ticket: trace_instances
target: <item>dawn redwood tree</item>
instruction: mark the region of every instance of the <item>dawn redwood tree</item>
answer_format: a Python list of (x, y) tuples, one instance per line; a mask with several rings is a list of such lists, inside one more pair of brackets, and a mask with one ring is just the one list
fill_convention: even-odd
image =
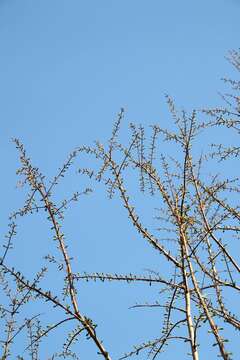
[[(240, 281), (240, 259), (238, 246), (240, 226), (239, 191), (239, 177), (230, 178), (228, 168), (230, 162), (237, 169), (240, 151), (239, 145), (216, 144), (216, 135), (219, 131), (240, 133), (240, 84), (239, 80), (223, 79), (231, 88), (231, 94), (222, 95), (223, 108), (195, 110), (188, 114), (184, 111), (178, 112), (171, 97), (166, 97), (173, 120), (171, 129), (158, 124), (151, 126), (151, 139), (147, 140), (147, 131), (140, 125), (130, 124), (128, 145), (122, 142), (119, 135), (125, 111), (121, 109), (109, 140), (105, 145), (97, 141), (93, 147), (82, 146), (74, 150), (52, 181), (48, 182), (38, 168), (33, 165), (20, 141), (14, 138), (21, 165), (17, 172), (21, 179), (21, 185), (28, 188), (24, 205), (10, 216), (9, 232), (4, 243), (0, 261), (1, 301), (1, 359), (11, 359), (18, 337), (25, 337), (24, 348), (17, 350), (19, 359), (40, 359), (40, 348), (44, 348), (44, 341), (47, 336), (54, 336), (54, 331), (68, 323), (71, 328), (60, 348), (48, 359), (67, 358), (79, 359), (78, 350), (81, 344), (78, 340), (84, 333), (94, 345), (97, 353), (104, 359), (116, 359), (116, 355), (110, 353), (100, 338), (94, 321), (83, 313), (79, 304), (77, 285), (79, 281), (102, 281), (129, 282), (143, 283), (147, 285), (155, 282), (161, 290), (161, 298), (152, 304), (138, 304), (133, 307), (158, 308), (163, 320), (159, 322), (159, 330), (154, 339), (148, 339), (142, 344), (135, 344), (132, 349), (123, 349), (122, 359), (139, 355), (150, 359), (165, 358), (164, 351), (167, 345), (172, 346), (177, 342), (183, 342), (185, 351), (181, 357), (189, 355), (193, 360), (198, 360), (205, 349), (202, 339), (208, 333), (213, 347), (212, 354), (225, 360), (234, 359), (236, 355), (231, 353), (231, 344), (238, 335), (240, 328), (239, 310), (231, 305), (239, 301)], [(87, 176), (97, 184), (102, 182), (106, 188), (109, 198), (118, 197), (120, 206), (124, 206), (127, 215), (142, 241), (147, 242), (158, 255), (160, 264), (165, 264), (163, 273), (151, 272), (149, 276), (129, 274), (81, 273), (73, 271), (71, 252), (71, 239), (66, 239), (63, 228), (65, 210), (84, 193), (91, 192), (88, 188), (82, 193), (74, 193), (71, 198), (58, 203), (53, 200), (53, 193), (75, 159), (83, 153), (88, 154), (93, 164), (92, 168), (80, 168), (79, 173)], [(46, 250), (45, 262), (33, 280), (28, 279), (9, 260), (9, 253), (14, 250), (14, 239), (20, 218), (34, 213), (50, 223), (51, 236), (56, 244), (55, 252), (50, 253)], [(157, 231), (146, 224), (135, 195), (136, 188), (159, 204), (155, 214), (159, 224)], [(54, 308), (59, 320), (52, 325), (51, 318), (47, 327), (42, 324), (37, 304), (44, 302)], [(52, 271), (53, 265), (62, 276), (62, 282), (59, 289), (45, 287), (44, 281), (47, 271)], [(240, 51), (231, 51), (228, 61), (240, 72)], [(35, 306), (36, 312), (35, 316), (20, 316)], [(209, 139), (214, 143), (207, 148), (200, 146)], [(136, 182), (133, 190), (133, 178)]]

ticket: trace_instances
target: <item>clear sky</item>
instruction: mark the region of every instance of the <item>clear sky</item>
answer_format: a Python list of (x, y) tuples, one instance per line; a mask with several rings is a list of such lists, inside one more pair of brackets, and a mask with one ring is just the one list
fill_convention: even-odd
[[(22, 205), (23, 192), (16, 188), (15, 171), (18, 165), (17, 154), (10, 138), (17, 137), (23, 142), (34, 163), (48, 176), (52, 177), (72, 149), (83, 144), (91, 145), (97, 139), (103, 142), (111, 135), (112, 125), (120, 108), (124, 107), (126, 111), (124, 137), (127, 137), (127, 123), (134, 122), (149, 125), (156, 123), (167, 125), (170, 118), (167, 114), (164, 94), (169, 93), (174, 99), (178, 107), (189, 110), (221, 103), (216, 92), (224, 88), (219, 78), (233, 75), (233, 70), (225, 58), (229, 50), (239, 48), (240, 22), (240, 0), (203, 0), (199, 1), (121, 0), (40, 0), (0, 0), (0, 103), (1, 209), (1, 237), (6, 233), (9, 213)], [(140, 243), (136, 248), (137, 236), (129, 224), (124, 211), (117, 200), (107, 201), (103, 187), (92, 184), (96, 191), (78, 204), (74, 212), (66, 218), (66, 232), (70, 239), (69, 245), (79, 262), (79, 271), (132, 272), (141, 273), (152, 265), (157, 266), (157, 260), (145, 244)], [(154, 289), (148, 294), (144, 287), (132, 285), (128, 288), (119, 284), (85, 284), (79, 290), (82, 308), (99, 323), (100, 336), (115, 358), (134, 344), (152, 336), (158, 328), (152, 313), (127, 309), (136, 302), (152, 299), (159, 291)], [(48, 253), (42, 238), (50, 233), (35, 218), (20, 222), (17, 249), (20, 259), (18, 265), (23, 272), (29, 273), (29, 268), (36, 270), (39, 264), (34, 255)], [(81, 179), (76, 173), (77, 166), (59, 189), (58, 198), (65, 197), (73, 191), (82, 189)], [(98, 357), (89, 345), (83, 345), (80, 352), (84, 359), (94, 360)], [(43, 355), (43, 360), (55, 349), (49, 344)], [(78, 159), (76, 165), (81, 166), (82, 159)]]

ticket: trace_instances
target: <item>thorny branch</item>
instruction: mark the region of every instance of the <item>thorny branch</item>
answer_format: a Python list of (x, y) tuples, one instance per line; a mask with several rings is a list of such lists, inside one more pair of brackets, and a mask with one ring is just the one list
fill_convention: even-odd
[[(93, 341), (99, 354), (105, 359), (110, 360), (110, 356), (96, 333), (96, 324), (80, 311), (76, 285), (81, 281), (121, 282), (159, 286), (159, 297), (155, 302), (132, 305), (132, 309), (154, 309), (159, 312), (158, 321), (162, 315), (162, 321), (158, 322), (159, 334), (153, 339), (134, 346), (133, 350), (123, 355), (122, 359), (146, 353), (148, 358), (153, 360), (160, 356), (171, 342), (182, 342), (193, 360), (200, 360), (203, 346), (199, 339), (204, 332), (210, 332), (213, 349), (210, 356), (216, 355), (225, 360), (232, 359), (227, 343), (226, 334), (230, 339), (234, 338), (234, 330), (240, 331), (240, 321), (238, 311), (233, 311), (230, 299), (239, 300), (240, 283), (239, 285), (240, 261), (236, 246), (239, 239), (240, 225), (240, 216), (239, 199), (240, 189), (238, 176), (231, 179), (221, 170), (221, 175), (207, 175), (207, 170), (227, 161), (238, 161), (240, 150), (239, 145), (212, 144), (208, 153), (204, 153), (201, 145), (206, 132), (224, 127), (225, 131), (240, 133), (240, 84), (238, 80), (224, 79), (225, 83), (231, 85), (232, 93), (220, 95), (226, 107), (193, 111), (189, 117), (185, 111), (178, 112), (172, 99), (166, 96), (168, 106), (174, 122), (174, 130), (169, 130), (158, 124), (151, 126), (152, 131), (149, 142), (146, 129), (141, 125), (130, 124), (131, 137), (126, 146), (120, 139), (121, 126), (124, 116), (124, 109), (120, 110), (107, 146), (97, 141), (93, 147), (83, 146), (74, 150), (47, 187), (45, 178), (37, 168), (33, 166), (19, 140), (14, 140), (20, 155), (21, 167), (17, 172), (23, 179), (20, 184), (30, 189), (23, 207), (11, 215), (9, 229), (0, 263), (0, 280), (6, 302), (0, 306), (1, 317), (5, 323), (5, 339), (1, 341), (3, 350), (1, 358), (5, 360), (11, 356), (11, 349), (17, 336), (28, 329), (29, 342), (25, 347), (30, 353), (32, 359), (38, 360), (40, 342), (64, 324), (78, 323), (74, 329), (69, 333), (59, 356), (78, 358), (77, 352), (72, 351), (74, 345), (83, 332)], [(75, 159), (81, 153), (93, 155), (100, 167), (78, 169), (79, 173), (104, 184), (110, 199), (118, 195), (130, 221), (136, 230), (140, 241), (145, 241), (157, 254), (161, 268), (160, 272), (151, 271), (149, 275), (73, 272), (73, 264), (62, 228), (65, 211), (73, 201), (77, 201), (82, 193), (77, 192), (59, 204), (54, 203), (53, 194), (59, 182)], [(39, 286), (47, 271), (47, 267), (43, 267), (32, 281), (25, 279), (21, 273), (8, 265), (10, 251), (14, 249), (14, 238), (17, 234), (17, 220), (19, 216), (25, 216), (32, 213), (45, 213), (50, 222), (61, 260), (51, 253), (44, 258), (56, 266), (58, 270), (64, 274), (64, 283), (61, 289), (61, 296), (54, 295), (52, 290), (44, 290)], [(41, 315), (30, 316), (19, 325), (17, 317), (29, 303), (37, 300), (48, 303), (65, 315), (53, 324), (43, 328), (40, 321)], [(142, 199), (149, 194), (157, 200), (158, 204), (156, 220), (159, 224), (157, 230), (148, 225), (140, 209), (143, 204), (132, 193), (134, 173), (136, 177)], [(240, 51), (231, 51), (229, 61), (240, 72)], [(207, 117), (205, 121), (198, 121), (203, 115)], [(88, 187), (83, 193), (92, 191)], [(52, 360), (59, 355), (53, 354)], [(11, 279), (16, 283), (13, 287)]]

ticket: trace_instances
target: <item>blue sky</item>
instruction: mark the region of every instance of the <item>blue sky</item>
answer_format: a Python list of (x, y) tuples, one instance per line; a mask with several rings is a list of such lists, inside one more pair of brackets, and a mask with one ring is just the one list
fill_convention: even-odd
[[(24, 193), (17, 189), (15, 171), (18, 165), (17, 153), (10, 139), (17, 136), (23, 142), (34, 163), (51, 179), (72, 149), (83, 144), (91, 145), (97, 139), (103, 142), (110, 136), (113, 123), (120, 108), (124, 107), (126, 111), (123, 139), (128, 138), (127, 123), (134, 122), (149, 125), (156, 123), (167, 126), (170, 120), (166, 107), (164, 94), (171, 94), (179, 108), (191, 109), (217, 105), (221, 103), (216, 91), (224, 89), (220, 77), (235, 75), (234, 71), (225, 58), (229, 50), (239, 48), (239, 22), (240, 2), (236, 0), (189, 1), (95, 0), (48, 0), (34, 1), (0, 0), (0, 119), (1, 157), (2, 169), (0, 194), (1, 198), (1, 236), (6, 232), (9, 213), (22, 205)], [(125, 213), (117, 199), (111, 202), (106, 199), (103, 187), (91, 184), (96, 190), (92, 195), (81, 200), (73, 212), (66, 216), (66, 232), (72, 242), (73, 252), (79, 254), (79, 271), (134, 272), (140, 273), (158, 261), (151, 249), (141, 242), (129, 224)], [(83, 309), (98, 322), (101, 336), (113, 354), (119, 355), (146, 336), (150, 338), (152, 329), (158, 329), (157, 324), (152, 324), (153, 314), (126, 309), (137, 301), (153, 298), (159, 292), (155, 288), (148, 295), (144, 287), (132, 285), (129, 293), (127, 287), (116, 284), (82, 284), (80, 293)], [(47, 253), (44, 237), (50, 237), (48, 228), (43, 219), (32, 218), (20, 221), (18, 240), (16, 247), (20, 269), (27, 272), (39, 264), (34, 255)], [(75, 171), (81, 165), (90, 166), (90, 160), (78, 159), (75, 167), (59, 187), (57, 198), (65, 197), (75, 190), (81, 190), (84, 186)], [(80, 351), (84, 358), (97, 359), (94, 349), (84, 344)], [(129, 318), (126, 322), (121, 320), (125, 317)], [(136, 332), (134, 323), (138, 324)], [(112, 332), (109, 338), (109, 327)]]

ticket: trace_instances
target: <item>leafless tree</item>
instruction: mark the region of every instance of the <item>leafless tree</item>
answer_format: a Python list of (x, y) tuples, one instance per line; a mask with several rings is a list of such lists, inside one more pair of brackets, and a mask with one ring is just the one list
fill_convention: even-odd
[[(164, 358), (165, 346), (183, 341), (186, 352), (195, 360), (199, 359), (204, 347), (201, 337), (209, 332), (216, 356), (226, 360), (235, 358), (230, 351), (240, 328), (239, 310), (232, 307), (233, 301), (237, 304), (240, 288), (239, 278), (240, 262), (238, 249), (240, 212), (238, 202), (240, 188), (238, 174), (233, 179), (227, 170), (229, 161), (236, 169), (240, 150), (239, 145), (215, 144), (206, 149), (209, 136), (214, 137), (219, 131), (240, 133), (240, 81), (224, 79), (231, 87), (231, 93), (223, 95), (224, 108), (195, 110), (188, 114), (184, 111), (178, 112), (171, 97), (166, 97), (173, 120), (173, 130), (163, 128), (160, 124), (151, 126), (151, 140), (147, 140), (147, 130), (141, 125), (130, 124), (130, 140), (125, 146), (119, 135), (124, 114), (123, 108), (119, 113), (110, 138), (106, 146), (97, 141), (93, 147), (83, 146), (74, 151), (49, 185), (40, 170), (33, 166), (19, 140), (13, 139), (20, 156), (21, 167), (17, 172), (22, 178), (22, 185), (28, 186), (28, 194), (23, 207), (11, 215), (9, 229), (1, 259), (1, 284), (4, 297), (0, 308), (2, 323), (6, 330), (1, 332), (2, 359), (11, 358), (11, 351), (18, 336), (26, 334), (28, 341), (27, 349), (31, 359), (39, 359), (39, 348), (44, 346), (44, 338), (69, 322), (73, 326), (59, 352), (52, 355), (51, 360), (60, 357), (78, 359), (78, 351), (71, 348), (84, 332), (95, 345), (98, 353), (107, 360), (117, 357), (108, 353), (99, 337), (94, 321), (83, 314), (78, 302), (77, 285), (79, 281), (94, 280), (149, 284), (157, 283), (161, 290), (161, 299), (152, 304), (137, 304), (132, 307), (158, 308), (163, 317), (159, 325), (159, 332), (154, 339), (147, 340), (123, 355), (121, 360), (142, 353), (149, 359)], [(72, 241), (67, 241), (63, 231), (64, 211), (83, 194), (90, 192), (88, 188), (82, 193), (76, 193), (69, 199), (58, 204), (53, 199), (52, 195), (59, 182), (75, 159), (83, 152), (91, 156), (92, 164), (99, 164), (99, 168), (80, 168), (79, 173), (105, 185), (110, 199), (117, 195), (141, 240), (147, 242), (159, 256), (159, 262), (163, 265), (164, 273), (151, 271), (149, 275), (90, 273), (77, 273), (72, 270), (72, 260), (68, 250)], [(45, 262), (53, 264), (64, 277), (58, 294), (44, 287), (44, 279), (49, 266), (44, 265), (31, 281), (10, 264), (8, 258), (14, 243), (18, 218), (26, 216), (31, 213), (46, 214), (56, 246), (56, 254), (46, 255)], [(39, 314), (24, 319), (18, 316), (25, 308), (38, 302), (47, 302), (54, 307), (59, 321), (44, 328)], [(157, 231), (147, 225), (136, 197), (132, 179), (136, 179), (138, 187), (145, 197), (150, 196), (158, 205), (155, 216), (159, 224)], [(240, 70), (240, 51), (232, 51), (228, 59), (239, 73)]]

